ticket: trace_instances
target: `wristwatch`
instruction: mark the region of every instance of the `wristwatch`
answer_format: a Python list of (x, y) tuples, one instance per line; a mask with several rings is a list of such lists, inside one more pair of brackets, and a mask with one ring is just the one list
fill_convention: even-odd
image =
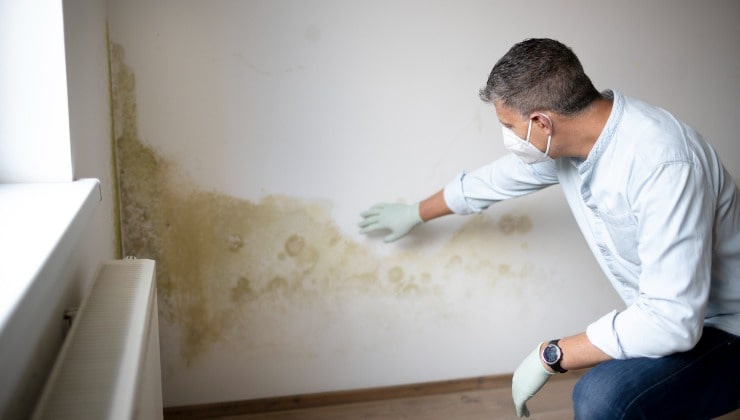
[(558, 346), (559, 339), (556, 339), (549, 342), (542, 352), (541, 356), (542, 360), (545, 364), (549, 366), (555, 371), (561, 373), (568, 372), (560, 366), (563, 356), (562, 349)]

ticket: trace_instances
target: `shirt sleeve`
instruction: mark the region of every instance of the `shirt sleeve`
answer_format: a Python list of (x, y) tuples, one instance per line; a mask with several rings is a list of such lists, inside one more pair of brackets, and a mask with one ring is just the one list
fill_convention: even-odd
[(613, 358), (658, 357), (692, 349), (701, 335), (711, 281), (712, 235), (714, 202), (712, 189), (705, 183), (702, 169), (692, 162), (680, 161), (662, 164), (640, 183), (630, 186), (633, 190), (629, 194), (637, 221), (637, 250), (640, 261), (639, 288), (636, 300), (621, 312), (613, 311), (587, 327), (587, 335), (591, 342)]
[(469, 173), (463, 172), (459, 174), (445, 186), (444, 191), (445, 202), (452, 211), (457, 214), (468, 214), (481, 212), (496, 202), (528, 194), (558, 182), (554, 160), (530, 165), (526, 164), (513, 154), (509, 154), (487, 165)]

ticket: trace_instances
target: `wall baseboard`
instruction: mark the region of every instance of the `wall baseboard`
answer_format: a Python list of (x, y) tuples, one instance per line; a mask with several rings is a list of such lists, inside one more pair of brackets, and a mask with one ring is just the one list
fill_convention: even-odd
[[(512, 375), (494, 375), (469, 378), (413, 384), (353, 390), (273, 397), (250, 400), (172, 407), (165, 407), (164, 412), (164, 420), (188, 420), (271, 412), (298, 409), (314, 408), (325, 406), (424, 396), (460, 392), (493, 389), (506, 388), (511, 386)], [(586, 371), (568, 373), (554, 376), (551, 380), (572, 379), (582, 376)]]

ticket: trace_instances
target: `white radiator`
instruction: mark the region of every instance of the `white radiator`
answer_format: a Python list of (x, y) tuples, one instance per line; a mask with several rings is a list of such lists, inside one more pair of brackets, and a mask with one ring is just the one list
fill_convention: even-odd
[(155, 262), (151, 260), (126, 259), (107, 262), (101, 265), (91, 291), (78, 311), (34, 413), (34, 419), (71, 419), (78, 420), (95, 419), (162, 419), (162, 399), (155, 272)]

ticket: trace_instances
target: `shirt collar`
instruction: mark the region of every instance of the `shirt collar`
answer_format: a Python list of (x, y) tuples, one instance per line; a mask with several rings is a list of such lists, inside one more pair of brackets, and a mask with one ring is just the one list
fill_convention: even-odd
[(613, 101), (611, 113), (602, 131), (590, 152), (585, 160), (578, 158), (572, 158), (571, 163), (578, 168), (579, 173), (583, 176), (591, 172), (594, 166), (611, 142), (619, 126), (624, 110), (624, 96), (619, 92), (615, 90), (607, 90), (602, 93), (606, 98), (611, 98)]

